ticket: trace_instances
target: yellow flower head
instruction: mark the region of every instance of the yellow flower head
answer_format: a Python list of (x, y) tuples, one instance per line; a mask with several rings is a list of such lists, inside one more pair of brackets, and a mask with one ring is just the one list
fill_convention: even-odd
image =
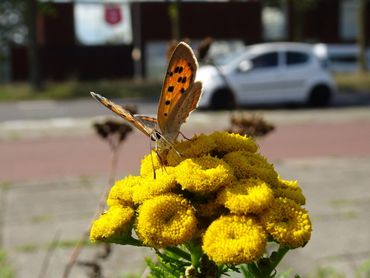
[(248, 179), (244, 179), (233, 182), (230, 186), (225, 187), (218, 195), (218, 202), (222, 204), (229, 209), (232, 213), (237, 214), (245, 214), (252, 213), (257, 214), (261, 212), (267, 208), (271, 205), (274, 199), (273, 192), (271, 188), (263, 181), (257, 178), (252, 178)]
[(171, 192), (177, 185), (173, 167), (162, 167), (156, 171), (156, 178), (151, 176), (147, 176), (142, 179), (140, 186), (136, 187), (132, 194), (132, 198), (135, 204), (139, 204), (146, 200), (154, 197), (160, 195)]
[(143, 179), (139, 176), (128, 176), (122, 180), (117, 181), (111, 189), (109, 195), (107, 199), (107, 202), (108, 206), (121, 205), (125, 206), (125, 204), (129, 206), (133, 204), (132, 196), (134, 191), (134, 187), (139, 185), (141, 184)]
[(305, 205), (306, 201), (301, 189), (298, 184), (298, 181), (294, 180), (290, 181), (281, 179), (281, 177), (278, 177), (278, 181), (277, 185), (273, 187), (274, 195), (277, 197), (285, 197), (290, 199), (294, 201), (298, 204), (301, 205)]
[[(179, 142), (169, 152), (167, 157), (168, 165), (175, 166), (183, 160), (187, 158), (192, 158), (204, 156), (208, 154), (221, 157), (226, 153), (239, 150), (241, 151), (256, 152), (258, 148), (254, 140), (250, 137), (244, 136), (237, 134), (233, 134), (226, 132), (215, 132), (207, 136), (203, 134), (194, 136), (192, 139)], [(181, 156), (178, 156), (180, 152)]]
[(151, 151), (151, 153), (143, 158), (141, 162), (140, 173), (140, 175), (144, 177), (147, 176), (153, 177), (154, 176), (154, 172), (153, 171), (158, 169), (161, 168), (162, 164), (158, 155), (155, 151)]
[(94, 242), (99, 241), (109, 240), (113, 238), (117, 238), (124, 237), (131, 231), (132, 225), (134, 218), (134, 211), (131, 207), (115, 206), (111, 206), (109, 210), (101, 215), (98, 219), (93, 222), (90, 232), (90, 240)]
[[(211, 136), (200, 134), (202, 135), (195, 136), (189, 140), (182, 141), (177, 143), (168, 153), (167, 158), (168, 165), (175, 166), (179, 164), (182, 161), (187, 158), (191, 158), (200, 157), (209, 154), (212, 150), (216, 148), (216, 145), (214, 141)], [(178, 155), (181, 154), (181, 156)]]
[(195, 235), (197, 225), (197, 221), (192, 208), (185, 198), (183, 198), (174, 194), (169, 194), (165, 195), (161, 195), (145, 201), (139, 208), (136, 226), (136, 232), (140, 239), (147, 245), (156, 248), (163, 248), (169, 246), (173, 246), (187, 242)]
[(190, 158), (185, 160), (179, 164), (176, 168), (176, 178), (178, 183), (185, 189), (191, 192), (202, 194), (207, 194), (216, 191), (220, 187), (224, 185), (229, 184), (234, 178), (233, 172), (229, 165), (220, 159), (214, 157), (208, 156), (204, 156), (197, 158)]
[(302, 208), (292, 200), (285, 198), (276, 198), (271, 208), (266, 213), (262, 215), (261, 220), (266, 230), (274, 239), (276, 241), (282, 245), (292, 248), (303, 246), (309, 241), (312, 229), (310, 218), (306, 210)]
[(252, 137), (245, 136), (238, 134), (231, 133), (224, 131), (226, 132), (216, 132), (212, 133), (209, 137), (215, 141), (216, 145), (216, 150), (217, 152), (222, 154), (237, 151), (255, 152), (259, 149), (258, 148), (255, 142), (252, 138)]
[(258, 259), (263, 255), (266, 245), (266, 240), (267, 236), (261, 225), (255, 219), (245, 216), (241, 216), (229, 215), (227, 216), (222, 216), (211, 224), (206, 231), (203, 238), (203, 250), (214, 262), (221, 264), (231, 264), (235, 265), (243, 263), (250, 263)]
[(223, 158), (231, 167), (234, 171), (235, 176), (240, 179), (248, 178), (253, 177), (259, 178), (265, 181), (271, 185), (277, 184), (277, 174), (272, 165), (268, 163), (266, 159), (262, 155), (243, 151), (237, 151), (226, 154)]

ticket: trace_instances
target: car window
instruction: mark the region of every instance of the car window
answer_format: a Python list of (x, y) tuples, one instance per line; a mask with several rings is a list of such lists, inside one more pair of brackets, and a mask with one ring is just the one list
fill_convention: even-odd
[(309, 55), (306, 53), (294, 51), (287, 51), (286, 54), (286, 61), (287, 65), (297, 65), (306, 63), (309, 59)]
[(253, 67), (253, 69), (261, 69), (266, 68), (277, 67), (278, 65), (278, 53), (276, 52), (269, 52), (271, 53), (266, 53), (253, 58), (251, 60)]

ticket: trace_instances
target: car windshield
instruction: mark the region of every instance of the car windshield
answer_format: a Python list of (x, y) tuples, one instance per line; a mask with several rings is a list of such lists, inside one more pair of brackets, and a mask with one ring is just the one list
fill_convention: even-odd
[(226, 65), (233, 64), (234, 61), (239, 60), (240, 55), (245, 54), (245, 53), (248, 48), (244, 49), (240, 49), (236, 51), (224, 53), (223, 54), (215, 55), (212, 58), (214, 63), (218, 66), (222, 66)]

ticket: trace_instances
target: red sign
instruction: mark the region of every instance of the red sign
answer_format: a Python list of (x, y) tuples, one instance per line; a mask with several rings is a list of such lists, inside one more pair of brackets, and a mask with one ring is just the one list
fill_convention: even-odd
[(108, 24), (113, 25), (118, 24), (122, 19), (122, 15), (121, 8), (118, 6), (114, 6), (110, 5), (105, 7), (105, 20)]

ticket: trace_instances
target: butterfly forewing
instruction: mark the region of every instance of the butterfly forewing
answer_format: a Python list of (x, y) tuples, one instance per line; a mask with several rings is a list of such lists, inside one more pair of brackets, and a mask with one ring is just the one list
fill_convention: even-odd
[[(161, 95), (158, 106), (158, 111), (157, 115), (159, 128), (164, 136), (172, 137), (179, 132), (179, 125), (173, 123), (174, 113), (178, 113), (178, 109), (187, 97), (186, 97), (189, 87), (193, 84), (197, 67), (196, 59), (190, 47), (186, 43), (179, 43), (171, 57), (166, 75), (163, 84)], [(167, 138), (172, 141), (173, 138)]]
[[(146, 124), (141, 120), (141, 116), (136, 116), (132, 114), (127, 110), (122, 107), (122, 106), (115, 103), (100, 95), (93, 92), (91, 92), (91, 94), (94, 98), (106, 107), (121, 117), (129, 122), (133, 125), (138, 129), (148, 136), (150, 136), (154, 133), (155, 126), (150, 125)], [(151, 117), (146, 117), (149, 118)]]

